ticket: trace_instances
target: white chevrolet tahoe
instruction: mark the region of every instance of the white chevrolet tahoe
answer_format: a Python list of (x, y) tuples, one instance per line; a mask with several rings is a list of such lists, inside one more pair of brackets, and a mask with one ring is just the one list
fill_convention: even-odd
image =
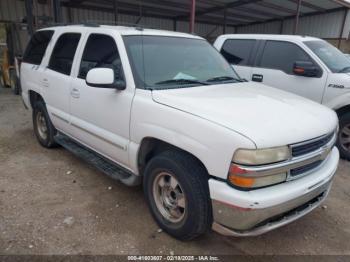
[(350, 59), (336, 48), (327, 42), (318, 38), (310, 37), (287, 35), (266, 35), (244, 34), (236, 34), (232, 35), (223, 35), (217, 38), (214, 45), (234, 68), (241, 77), (252, 81), (261, 82), (267, 85), (300, 95), (322, 104), (336, 111), (339, 118), (340, 131), (338, 135), (337, 146), (343, 158), (350, 160)]
[(228, 236), (251, 236), (260, 234), (294, 221), (317, 207), (326, 197), (330, 189), (339, 159), (338, 149), (334, 146), (337, 134), (338, 122), (336, 114), (330, 109), (301, 97), (257, 83), (243, 81), (221, 55), (205, 39), (189, 34), (114, 26), (65, 26), (43, 29), (34, 34), (26, 50), (21, 68), (22, 97), (26, 106), (32, 110), (34, 131), (41, 146), (49, 148), (59, 144), (86, 160), (110, 176), (128, 185), (142, 185), (152, 215), (162, 229), (178, 239), (187, 240), (199, 236), (211, 228)]

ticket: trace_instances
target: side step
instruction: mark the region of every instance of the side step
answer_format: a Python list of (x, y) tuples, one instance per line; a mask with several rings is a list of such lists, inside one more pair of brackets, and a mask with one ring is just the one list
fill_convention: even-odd
[(54, 138), (56, 142), (66, 149), (73, 153), (75, 155), (87, 162), (113, 179), (118, 180), (129, 186), (135, 186), (141, 184), (141, 177), (134, 174), (117, 165), (117, 164), (86, 147), (75, 141), (70, 138), (62, 133), (58, 133)]

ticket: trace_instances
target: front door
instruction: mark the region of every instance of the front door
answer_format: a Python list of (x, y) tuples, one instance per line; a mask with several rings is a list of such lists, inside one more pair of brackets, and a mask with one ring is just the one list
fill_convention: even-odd
[(252, 75), (250, 80), (263, 83), (264, 84), (290, 92), (297, 94), (315, 101), (321, 103), (326, 81), (327, 75), (324, 71), (317, 76), (313, 77), (307, 77), (295, 75), (293, 72), (294, 63), (297, 61), (312, 62), (321, 69), (311, 57), (300, 47), (294, 43), (282, 41), (272, 41), (268, 40), (263, 48), (263, 52), (257, 62), (257, 66), (253, 68)]
[(87, 73), (90, 69), (98, 67), (103, 68), (113, 68), (116, 80), (120, 79), (125, 81), (122, 63), (116, 42), (116, 38), (121, 43), (122, 39), (117, 36), (107, 34), (95, 33), (90, 33), (87, 38), (85, 47), (81, 55), (81, 61), (77, 66), (77, 76), (73, 77), (70, 95), (71, 97), (70, 101), (71, 123), (74, 137), (83, 144), (93, 149), (102, 155), (118, 163), (123, 166), (128, 166), (129, 125), (131, 104), (134, 94), (134, 88), (127, 84), (126, 90), (119, 91), (114, 88), (108, 88), (94, 87), (87, 85), (85, 81)]

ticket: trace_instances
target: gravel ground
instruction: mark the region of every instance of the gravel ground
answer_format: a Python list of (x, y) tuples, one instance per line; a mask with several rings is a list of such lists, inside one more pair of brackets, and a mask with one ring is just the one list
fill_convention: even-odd
[(9, 90), (1, 89), (0, 94), (0, 255), (19, 254), (84, 254), (88, 255), (107, 254), (224, 254), (252, 255), (257, 254), (350, 254), (350, 205), (350, 163), (341, 160), (332, 190), (324, 205), (300, 220), (259, 237), (249, 238), (229, 238), (210, 232), (198, 240), (190, 242), (180, 242), (159, 231), (148, 210), (140, 188), (129, 188), (107, 177), (62, 148), (48, 150), (41, 147), (37, 142), (33, 133), (30, 113), (23, 106), (19, 96), (12, 95)]

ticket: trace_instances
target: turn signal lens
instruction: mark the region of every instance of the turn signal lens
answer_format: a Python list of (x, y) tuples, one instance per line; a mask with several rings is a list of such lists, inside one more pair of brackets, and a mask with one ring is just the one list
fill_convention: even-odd
[(279, 173), (271, 175), (265, 176), (259, 176), (258, 177), (256, 173), (251, 173), (247, 170), (240, 166), (233, 163), (232, 163), (230, 167), (229, 173), (228, 176), (228, 181), (231, 185), (236, 186), (242, 188), (256, 188), (263, 187), (276, 184), (283, 182), (287, 179), (287, 174), (285, 173)]

